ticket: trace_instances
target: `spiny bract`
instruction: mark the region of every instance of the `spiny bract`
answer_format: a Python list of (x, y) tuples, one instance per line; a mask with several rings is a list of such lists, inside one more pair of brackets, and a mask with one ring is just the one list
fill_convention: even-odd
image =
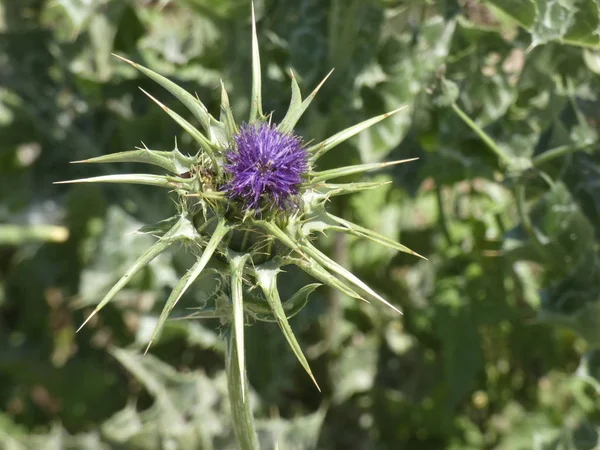
[(147, 252), (143, 254), (104, 297), (82, 326), (114, 297), (136, 273), (172, 244), (182, 242), (197, 247), (197, 261), (175, 286), (163, 309), (148, 346), (156, 339), (168, 316), (180, 298), (201, 274), (211, 268), (227, 279), (216, 306), (199, 312), (195, 317), (215, 317), (232, 324), (240, 380), (244, 378), (244, 328), (245, 314), (263, 321), (276, 321), (301, 364), (317, 384), (287, 320), (304, 307), (311, 292), (321, 284), (306, 285), (290, 298), (282, 301), (277, 290), (277, 275), (285, 265), (295, 265), (324, 284), (357, 299), (375, 299), (400, 312), (350, 272), (318, 250), (311, 242), (312, 233), (331, 230), (366, 238), (399, 251), (418, 255), (406, 247), (372, 231), (328, 213), (324, 206), (330, 197), (375, 188), (385, 183), (362, 182), (338, 184), (329, 183), (335, 178), (356, 174), (412, 160), (356, 165), (321, 171), (314, 170), (317, 160), (339, 144), (398, 111), (383, 114), (346, 129), (319, 143), (307, 147), (292, 131), (325, 80), (303, 101), (293, 72), (291, 79), (291, 103), (283, 120), (275, 126), (262, 111), (260, 63), (254, 15), (252, 10), (252, 86), (251, 109), (248, 122), (240, 127), (235, 122), (226, 91), (222, 83), (220, 116), (218, 120), (209, 113), (201, 101), (161, 75), (124, 58), (119, 57), (162, 86), (186, 106), (203, 128), (203, 132), (149, 95), (159, 106), (195, 140), (199, 150), (195, 156), (185, 156), (176, 148), (171, 152), (140, 149), (79, 161), (87, 163), (140, 162), (157, 165), (172, 175), (133, 174), (104, 176), (70, 181), (66, 183), (82, 182), (136, 183), (167, 188), (178, 195), (180, 207), (168, 231), (164, 231), (162, 224), (150, 230), (160, 238)]

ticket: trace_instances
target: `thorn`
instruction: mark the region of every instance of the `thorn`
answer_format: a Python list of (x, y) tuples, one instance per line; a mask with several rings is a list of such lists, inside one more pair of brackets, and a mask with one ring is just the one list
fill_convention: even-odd
[(384, 119), (389, 117), (406, 108), (409, 105), (404, 105), (394, 110), (384, 114), (383, 113), (383, 117)]
[(163, 104), (158, 100), (146, 91), (143, 88), (139, 87), (140, 90), (158, 105), (166, 112), (168, 112), (171, 110)]
[(416, 158), (411, 158), (402, 160), (398, 160), (385, 163), (384, 162), (382, 167), (387, 167), (393, 165), (409, 162), (411, 162), (419, 159), (419, 157), (414, 157)]
[(332, 68), (330, 71), (317, 86), (311, 93), (309, 97), (314, 98), (320, 89), (324, 84), (333, 72), (336, 69)]
[(99, 310), (95, 309), (80, 326), (76, 331), (76, 333), (77, 333), (89, 322), (91, 318), (95, 316), (95, 315), (98, 311)]
[(136, 68), (138, 68), (139, 65), (136, 63), (126, 58), (121, 56), (114, 53), (111, 53), (111, 55), (116, 57), (121, 60), (131, 65)]

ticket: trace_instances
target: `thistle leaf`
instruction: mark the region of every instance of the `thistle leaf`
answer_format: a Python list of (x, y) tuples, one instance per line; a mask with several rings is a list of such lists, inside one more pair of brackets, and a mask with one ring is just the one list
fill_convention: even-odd
[(149, 174), (117, 174), (115, 175), (110, 175), (93, 177), (73, 180), (54, 182), (53, 184), (91, 183), (116, 183), (137, 184), (161, 187), (187, 190), (187, 185), (190, 181), (182, 178)]
[(372, 118), (350, 127), (307, 149), (309, 153), (313, 154), (312, 158), (313, 162), (338, 145), (350, 138), (370, 127), (404, 109), (406, 105), (395, 110)]
[(125, 58), (115, 54), (112, 55), (131, 65), (160, 85), (177, 98), (180, 102), (184, 104), (202, 125), (206, 132), (210, 134), (211, 129), (210, 126), (211, 119), (215, 120), (208, 112), (208, 111), (201, 101), (173, 82), (153, 71)]
[(221, 81), (221, 91), (220, 122), (225, 125), (227, 131), (228, 137), (228, 141), (231, 142), (233, 141), (235, 134), (237, 134), (238, 130), (233, 114), (229, 101), (228, 95), (222, 80)]
[(179, 320), (200, 319), (221, 319), (223, 315), (221, 311), (214, 307), (204, 307), (188, 315), (181, 317), (175, 318), (172, 320)]
[(128, 349), (121, 349), (116, 346), (112, 346), (108, 351), (114, 357), (127, 369), (152, 396), (159, 405), (165, 421), (173, 426), (184, 426), (185, 421), (184, 413), (180, 408), (176, 397), (171, 390), (166, 387), (166, 380), (172, 380), (181, 374), (177, 373), (173, 367), (162, 361), (150, 355), (146, 358), (142, 357), (138, 352)]
[(360, 182), (336, 184), (324, 183), (314, 186), (314, 189), (321, 195), (326, 198), (355, 193), (367, 190), (375, 189), (392, 183), (392, 181), (385, 181), (383, 182)]
[(320, 89), (332, 73), (334, 69), (332, 69), (324, 78), (321, 82), (305, 100), (301, 102), (301, 95), (299, 87), (292, 71), (292, 96), (289, 109), (281, 123), (279, 124), (278, 128), (281, 132), (288, 133), (292, 131), (299, 120), (317, 94)]
[(94, 310), (77, 330), (77, 332), (83, 328), (87, 322), (103, 308), (131, 279), (134, 276), (157, 256), (168, 248), (174, 242), (192, 239), (197, 236), (195, 229), (187, 217), (188, 216), (182, 216), (172, 229), (162, 237), (134, 262), (134, 263), (110, 290), (99, 303)]
[(254, 223), (282, 242), (285, 245), (292, 250), (296, 251), (301, 257), (306, 257), (296, 242), (280, 228), (275, 224), (268, 221), (261, 220), (259, 221), (255, 221)]
[[(312, 283), (302, 287), (287, 300), (283, 301), (282, 304), (287, 318), (290, 319), (300, 312), (304, 308), (308, 302), (310, 294), (323, 284), (319, 283)], [(268, 305), (263, 298), (258, 298), (254, 295), (250, 295), (246, 294), (244, 298), (244, 308), (257, 320), (267, 322), (278, 322)]]
[(303, 270), (303, 271), (321, 281), (326, 285), (343, 293), (353, 298), (370, 303), (357, 293), (349, 286), (341, 280), (337, 278), (330, 273), (320, 264), (316, 261), (311, 259), (310, 261), (304, 260), (294, 260), (293, 263)]
[(386, 305), (398, 313), (402, 314), (401, 310), (396, 307), (379, 295), (352, 273), (328, 257), (311, 244), (308, 242), (304, 242), (302, 246), (303, 249), (306, 253), (328, 269), (342, 277), (355, 286), (364, 291), (377, 300)]
[(198, 260), (192, 267), (178, 282), (171, 293), (160, 315), (145, 352), (147, 352), (153, 342), (157, 337), (161, 331), (169, 315), (182, 296), (203, 271), (213, 254), (224, 237), (229, 230), (229, 226), (225, 224), (225, 219), (221, 219), (213, 233), (201, 256)]
[[(243, 291), (243, 268), (250, 254), (238, 254), (233, 252), (229, 252), (229, 259), (231, 271), (231, 299), (233, 307), (233, 332), (235, 336), (236, 347), (236, 351), (238, 362), (239, 375), (240, 379), (245, 379), (245, 366), (244, 337), (244, 314)], [(242, 402), (245, 402), (245, 390), (242, 390)]]
[(263, 117), (262, 105), (261, 82), (261, 73), (260, 58), (256, 28), (254, 5), (252, 1), (251, 7), (252, 13), (251, 12), (252, 20), (252, 84), (251, 107), (249, 121), (250, 124)]
[(301, 92), (293, 71), (294, 70), (290, 70), (291, 80), (291, 88), (292, 92), (289, 106), (286, 115), (277, 127), (278, 130), (284, 133), (292, 132), (293, 127), (290, 123), (292, 115), (300, 108), (302, 103)]
[(291, 328), (288, 321), (280, 299), (277, 287), (277, 275), (280, 269), (271, 261), (255, 268), (258, 283), (260, 286), (286, 339), (292, 350), (303, 367), (308, 374), (319, 391), (321, 391), (313, 375), (309, 365)]
[(309, 183), (313, 185), (317, 183), (331, 179), (365, 172), (373, 170), (376, 170), (395, 165), (413, 161), (419, 158), (411, 158), (407, 159), (389, 162), (378, 163), (360, 164), (317, 172), (313, 172)]
[(427, 261), (427, 258), (415, 252), (407, 247), (372, 230), (360, 226), (354, 223), (345, 220), (341, 218), (328, 213), (326, 215), (336, 222), (343, 226), (342, 231), (359, 237), (365, 238), (382, 245), (402, 252), (414, 255)]
[(213, 165), (213, 169), (218, 173), (221, 169), (216, 158), (214, 144), (207, 139), (203, 134), (186, 120), (166, 106), (147, 92), (141, 88), (139, 89), (159, 106), (195, 140), (206, 153), (207, 153), (211, 160)]
[(176, 149), (172, 151), (164, 151), (150, 150), (145, 148), (128, 151), (119, 152), (79, 161), (73, 161), (74, 164), (85, 163), (113, 163), (128, 162), (145, 163), (161, 167), (175, 174), (181, 174), (190, 170), (194, 162), (193, 158), (182, 154)]

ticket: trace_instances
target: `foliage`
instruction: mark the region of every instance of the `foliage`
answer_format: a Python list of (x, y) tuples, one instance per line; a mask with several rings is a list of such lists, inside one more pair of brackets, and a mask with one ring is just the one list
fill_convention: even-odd
[[(330, 255), (404, 310), (404, 317), (319, 287), (307, 307), (290, 321), (323, 392), (317, 392), (275, 324), (258, 323), (246, 328), (246, 364), (263, 448), (283, 448), (432, 449), (592, 449), (598, 446), (600, 404), (599, 301), (600, 160), (597, 149), (600, 98), (600, 9), (594, 0), (400, 0), (265, 0), (256, 4), (263, 73), (263, 111), (281, 113), (288, 109), (290, 67), (306, 93), (335, 66), (333, 73), (299, 123), (298, 133), (320, 140), (363, 120), (408, 104), (407, 108), (323, 156), (321, 169), (418, 157), (419, 161), (361, 177), (365, 181), (393, 181), (381, 189), (332, 199), (334, 214), (405, 243), (429, 259), (424, 262), (353, 236), (322, 239)], [(118, 166), (70, 166), (66, 163), (146, 145), (151, 149), (172, 150), (174, 136), (181, 153), (191, 152), (195, 144), (137, 89), (138, 85), (191, 122), (193, 118), (157, 86), (110, 53), (121, 54), (167, 76), (198, 96), (214, 115), (219, 111), (221, 77), (236, 115), (250, 112), (250, 25), (247, 0), (58, 0), (5, 0), (0, 3), (0, 185), (0, 419), (0, 447), (11, 449), (47, 448), (84, 449), (232, 448), (234, 444), (224, 374), (224, 345), (218, 320), (170, 320), (148, 355), (142, 356), (169, 292), (191, 262), (177, 247), (153, 260), (79, 334), (74, 332), (103, 295), (155, 240), (141, 228), (172, 215), (177, 207), (160, 189), (144, 186), (57, 186), (53, 181), (137, 170), (133, 162)], [(219, 289), (217, 280), (199, 279), (174, 310), (181, 317), (208, 302)], [(283, 299), (313, 280), (300, 271), (290, 270), (289, 282), (279, 286)]]

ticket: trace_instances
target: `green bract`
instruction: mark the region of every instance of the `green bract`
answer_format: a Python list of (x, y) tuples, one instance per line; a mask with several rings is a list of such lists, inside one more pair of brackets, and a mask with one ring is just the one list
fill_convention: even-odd
[[(85, 163), (140, 162), (159, 166), (170, 173), (163, 175), (135, 174), (105, 176), (69, 181), (65, 183), (97, 182), (142, 184), (163, 187), (176, 193), (179, 198), (179, 210), (177, 215), (155, 227), (145, 227), (144, 231), (160, 236), (157, 242), (138, 259), (99, 303), (86, 322), (106, 305), (128, 282), (140, 270), (174, 243), (184, 243), (196, 248), (197, 260), (177, 284), (166, 302), (148, 346), (157, 338), (168, 316), (182, 296), (209, 266), (228, 280), (221, 294), (226, 300), (198, 312), (194, 317), (216, 317), (231, 325), (228, 364), (237, 374), (239, 383), (245, 386), (244, 327), (246, 315), (260, 321), (277, 321), (295, 355), (316, 385), (312, 372), (288, 322), (289, 318), (300, 311), (306, 304), (309, 296), (320, 284), (308, 284), (289, 299), (281, 299), (277, 287), (277, 276), (286, 265), (295, 265), (324, 284), (360, 300), (374, 299), (399, 312), (398, 308), (387, 301), (354, 275), (319, 250), (311, 241), (316, 232), (338, 231), (371, 240), (399, 251), (419, 255), (406, 247), (374, 232), (329, 213), (325, 206), (330, 197), (376, 188), (386, 183), (363, 182), (334, 184), (331, 180), (413, 160), (357, 165), (322, 171), (317, 170), (318, 159), (344, 141), (400, 110), (393, 111), (362, 122), (307, 148), (310, 170), (299, 190), (301, 201), (296, 209), (261, 217), (237, 210), (221, 190), (227, 180), (224, 171), (225, 153), (233, 147), (235, 137), (240, 129), (230, 107), (227, 93), (223, 85), (219, 118), (212, 116), (201, 101), (161, 75), (124, 58), (119, 57), (165, 88), (188, 108), (200, 124), (201, 130), (148, 94), (158, 105), (196, 141), (199, 151), (193, 156), (185, 156), (176, 147), (172, 152), (141, 149), (108, 155), (77, 162)], [(249, 124), (267, 123), (270, 119), (262, 111), (260, 60), (253, 12), (252, 17), (252, 94)], [(325, 80), (306, 98), (302, 99), (298, 84), (292, 73), (291, 82), (292, 95), (289, 109), (277, 129), (283, 133), (292, 133), (295, 126)], [(241, 390), (241, 403), (245, 403), (246, 387)]]

